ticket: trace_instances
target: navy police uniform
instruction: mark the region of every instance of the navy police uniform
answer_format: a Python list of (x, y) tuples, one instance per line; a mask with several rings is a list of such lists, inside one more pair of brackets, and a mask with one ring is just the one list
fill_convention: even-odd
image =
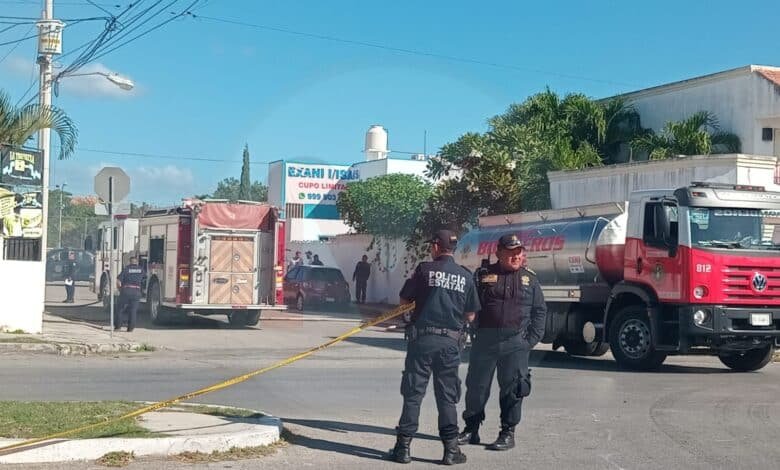
[(63, 266), (63, 271), (66, 294), (66, 299), (63, 303), (74, 303), (75, 285), (75, 280), (77, 269), (77, 264), (75, 260), (75, 252), (69, 252), (66, 260)]
[[(401, 386), (403, 409), (397, 428), (398, 441), (392, 455), (396, 461), (404, 463), (410, 462), (409, 445), (412, 437), (418, 430), (420, 409), (430, 377), (433, 375), (435, 397), (438, 411), (438, 423), (439, 433), (445, 447), (444, 464), (463, 463), (465, 458), (457, 446), (458, 427), (456, 406), (461, 397), (461, 382), (458, 376), (460, 361), (460, 340), (463, 334), (466, 313), (479, 311), (479, 300), (471, 272), (456, 263), (451, 254), (442, 254), (432, 261), (419, 264), (411, 278), (406, 282), (399, 296), (404, 300), (415, 302), (415, 308), (411, 316), (411, 323), (407, 328), (407, 352)], [(457, 237), (451, 232), (444, 230), (438, 232), (430, 242), (438, 244), (440, 250), (451, 253), (457, 242)]]
[[(487, 448), (494, 450), (508, 450), (514, 446), (514, 429), (521, 419), (522, 398), (530, 394), (531, 380), (528, 364), (530, 351), (543, 337), (547, 311), (540, 284), (532, 271), (522, 267), (518, 271), (505, 270), (498, 262), (480, 270), (476, 276), (482, 305), (470, 354), (466, 385), (465, 410), (463, 416), (467, 428), (459, 436), (459, 443), (479, 443), (478, 429), (485, 417), (485, 407), (489, 397), (493, 377), (496, 372), (500, 391), (499, 395), (501, 431), (497, 440)], [(499, 249), (509, 250), (522, 249), (522, 244), (515, 235), (504, 235), (499, 241)]]
[(127, 321), (127, 331), (130, 332), (135, 328), (138, 305), (141, 298), (141, 288), (144, 276), (143, 268), (136, 263), (131, 263), (124, 268), (117, 278), (121, 286), (120, 290), (119, 307), (116, 311), (116, 317), (114, 321), (114, 325), (115, 329), (119, 329), (123, 322), (124, 313), (126, 313)]

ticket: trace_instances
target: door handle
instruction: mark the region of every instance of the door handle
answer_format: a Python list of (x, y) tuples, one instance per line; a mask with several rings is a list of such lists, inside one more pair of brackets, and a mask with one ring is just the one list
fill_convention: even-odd
[(637, 274), (641, 274), (641, 273), (643, 269), (643, 259), (640, 257), (638, 257), (636, 263), (636, 268)]

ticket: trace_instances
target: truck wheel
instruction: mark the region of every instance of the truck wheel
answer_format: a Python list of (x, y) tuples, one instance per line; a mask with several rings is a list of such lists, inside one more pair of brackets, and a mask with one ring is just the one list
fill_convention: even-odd
[(259, 322), (261, 314), (261, 311), (257, 311), (251, 312), (247, 314), (247, 316), (246, 325), (251, 326), (256, 326)]
[(155, 282), (150, 286), (147, 298), (147, 302), (149, 305), (149, 313), (152, 324), (159, 325), (165, 324), (167, 320), (161, 300), (159, 284)]
[(305, 304), (303, 296), (299, 293), (296, 299), (296, 310), (300, 311), (300, 312), (304, 311)]
[(593, 356), (597, 357), (602, 356), (609, 350), (609, 343), (598, 342), (586, 343), (580, 340), (566, 340), (563, 344), (567, 354), (574, 356)]
[(229, 325), (234, 328), (240, 328), (245, 327), (248, 323), (248, 316), (246, 311), (238, 310), (232, 310), (228, 315)]
[(611, 324), (610, 331), (610, 347), (617, 363), (626, 368), (637, 370), (650, 370), (657, 369), (664, 361), (667, 354), (654, 349), (650, 323), (644, 307), (638, 306), (629, 306), (619, 311)]
[(111, 295), (110, 290), (110, 286), (106, 278), (104, 276), (101, 280), (101, 284), (99, 298), (102, 302), (102, 304), (106, 312), (110, 312), (110, 297)]
[(759, 370), (771, 362), (775, 351), (774, 346), (770, 345), (764, 348), (748, 350), (742, 353), (720, 353), (719, 358), (722, 363), (733, 370), (741, 372), (747, 372)]

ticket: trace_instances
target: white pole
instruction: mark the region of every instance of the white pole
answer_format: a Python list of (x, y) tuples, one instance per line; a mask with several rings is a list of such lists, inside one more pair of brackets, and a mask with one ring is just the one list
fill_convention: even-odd
[(66, 183), (64, 183), (59, 187), (60, 191), (59, 217), (58, 231), (59, 233), (58, 240), (58, 248), (62, 248), (62, 223), (63, 201), (63, 194)]
[[(39, 148), (42, 154), (42, 222), (41, 255), (42, 261), (44, 261), (48, 240), (48, 207), (50, 163), (50, 140), (51, 130), (47, 127), (39, 131)], [(40, 66), (39, 89), (39, 106), (46, 108), (51, 106), (52, 55), (47, 53), (39, 55), (38, 61)], [(42, 15), (42, 20), (49, 20), (53, 19), (53, 0), (45, 0), (45, 8)], [(42, 28), (38, 33), (42, 35), (44, 32)], [(45, 268), (45, 261), (43, 264)]]
[(115, 225), (113, 199), (114, 192), (113, 183), (113, 177), (110, 176), (108, 180), (109, 192), (108, 211), (110, 218), (110, 239), (109, 243), (110, 251), (110, 259), (111, 259), (109, 271), (110, 297), (110, 337), (113, 338), (114, 324), (114, 289), (115, 269), (117, 268), (114, 238), (114, 229)]

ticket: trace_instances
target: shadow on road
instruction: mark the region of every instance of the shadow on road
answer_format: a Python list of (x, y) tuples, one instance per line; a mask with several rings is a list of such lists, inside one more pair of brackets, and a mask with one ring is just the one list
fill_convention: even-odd
[[(379, 450), (347, 443), (348, 438), (346, 435), (344, 441), (336, 441), (311, 437), (295, 433), (286, 428), (284, 436), (287, 441), (295, 445), (326, 452), (334, 452), (357, 457), (374, 460), (389, 460), (389, 451), (395, 443), (394, 438), (397, 432), (393, 429), (357, 423), (348, 423), (335, 421), (283, 418), (284, 423), (332, 432), (345, 434), (351, 432), (379, 434), (389, 436), (387, 449)], [(438, 441), (439, 437), (423, 434), (417, 434), (414, 439), (431, 440)], [(422, 459), (413, 457), (413, 461), (428, 463), (440, 463), (436, 460)]]
[[(533, 350), (530, 357), (529, 366), (543, 368), (567, 369), (601, 371), (608, 372), (620, 372), (636, 373), (638, 372), (622, 368), (612, 358), (579, 357), (575, 356), (571, 356), (562, 351), (555, 351)], [(664, 364), (657, 371), (643, 372), (644, 373), (676, 373), (699, 374), (712, 374), (729, 373), (728, 369), (716, 367), (689, 366), (673, 364)]]

